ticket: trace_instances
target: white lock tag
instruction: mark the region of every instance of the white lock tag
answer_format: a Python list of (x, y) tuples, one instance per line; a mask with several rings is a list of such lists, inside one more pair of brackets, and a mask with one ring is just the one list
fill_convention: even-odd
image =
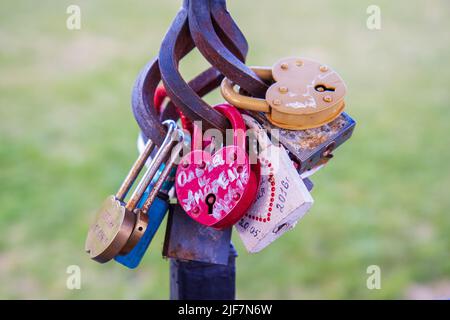
[(265, 131), (256, 120), (249, 116), (243, 115), (246, 125), (251, 129), (253, 129), (261, 148), (258, 154), (258, 158), (261, 164), (261, 181), (255, 202), (244, 216), (235, 226), (248, 252), (255, 253), (260, 251), (278, 238), (287, 231), (293, 228), (297, 223), (311, 207), (313, 203), (313, 199), (303, 181), (297, 171), (283, 146), (275, 146), (270, 140)]

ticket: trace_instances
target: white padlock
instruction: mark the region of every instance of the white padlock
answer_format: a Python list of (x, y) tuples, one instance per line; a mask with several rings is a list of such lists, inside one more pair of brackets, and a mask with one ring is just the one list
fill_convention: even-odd
[(249, 128), (254, 130), (255, 135), (260, 145), (260, 150), (258, 154), (258, 158), (261, 164), (261, 181), (258, 193), (255, 202), (240, 221), (235, 226), (248, 252), (255, 253), (260, 251), (278, 238), (287, 231), (293, 228), (311, 207), (313, 203), (313, 199), (295, 168), (292, 162), (283, 146), (277, 146), (272, 143), (264, 130), (256, 120), (249, 116), (243, 115), (246, 124)]

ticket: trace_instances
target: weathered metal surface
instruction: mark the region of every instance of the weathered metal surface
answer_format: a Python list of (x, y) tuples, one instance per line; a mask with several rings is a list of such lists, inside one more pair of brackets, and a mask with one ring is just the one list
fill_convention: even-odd
[(228, 78), (236, 82), (252, 95), (260, 97), (264, 96), (268, 88), (267, 84), (262, 80), (234, 54), (227, 48), (219, 37), (214, 28), (213, 21), (210, 12), (210, 5), (209, 1), (201, 0), (190, 0), (189, 7), (189, 25), (191, 34), (196, 46), (206, 59), (219, 70)]
[(178, 204), (173, 204), (171, 212), (169, 212), (163, 251), (163, 256), (170, 258), (188, 261), (194, 261), (212, 264), (227, 265), (228, 260), (232, 229), (228, 228), (223, 230), (218, 230), (202, 225), (190, 218)]
[(213, 109), (194, 92), (184, 80), (178, 70), (178, 62), (182, 57), (186, 48), (194, 47), (189, 31), (187, 11), (186, 8), (182, 8), (178, 13), (172, 25), (168, 31), (161, 45), (159, 56), (159, 65), (161, 72), (161, 77), (169, 97), (176, 106), (181, 109), (184, 114), (193, 121), (197, 120), (201, 120), (205, 129), (216, 127), (224, 130), (228, 125), (226, 119), (219, 113)]
[[(291, 157), (297, 164), (297, 169), (299, 173), (304, 173), (315, 168), (319, 165), (326, 163), (332, 157), (332, 153), (341, 145), (351, 137), (356, 123), (348, 114), (344, 112), (335, 120), (321, 127), (312, 129), (294, 131), (276, 127), (266, 120), (264, 116), (260, 116), (258, 119), (269, 133), (277, 133), (271, 136), (273, 141), (278, 141), (288, 150)], [(272, 131), (273, 128), (277, 131)]]
[[(156, 113), (153, 100), (155, 91), (161, 79), (158, 58), (155, 58), (142, 69), (134, 85), (132, 97), (132, 107), (134, 115), (144, 135), (154, 141), (158, 147), (162, 143), (165, 132), (165, 128), (157, 121), (158, 117)], [(201, 120), (208, 121), (212, 117), (214, 122), (219, 125), (219, 129), (224, 130), (228, 125), (225, 118), (213, 110), (208, 110), (207, 106), (194, 96), (196, 92), (199, 96), (203, 96), (219, 86), (223, 76), (214, 66), (199, 75), (188, 84), (182, 86), (185, 91), (177, 91), (180, 99), (174, 99), (172, 91), (170, 94), (172, 99), (163, 112), (163, 119), (175, 119), (174, 104), (180, 105), (180, 101), (186, 101), (189, 106), (181, 105), (182, 111), (192, 120)], [(177, 70), (179, 61), (193, 49), (194, 45), (187, 30), (187, 20), (185, 16), (189, 1), (184, 1), (181, 11), (173, 23), (165, 39), (166, 43), (161, 48), (175, 53), (175, 45), (177, 54), (166, 57), (174, 62), (170, 71), (164, 73), (168, 76), (176, 79), (169, 78), (169, 82), (173, 81), (184, 82)], [(248, 46), (244, 36), (226, 10), (225, 1), (221, 0), (213, 0), (211, 6), (211, 11), (218, 34), (227, 47), (243, 61), (248, 51)], [(191, 104), (193, 109), (199, 103), (204, 107), (199, 111), (187, 111)], [(209, 128), (207, 121), (204, 128)]]

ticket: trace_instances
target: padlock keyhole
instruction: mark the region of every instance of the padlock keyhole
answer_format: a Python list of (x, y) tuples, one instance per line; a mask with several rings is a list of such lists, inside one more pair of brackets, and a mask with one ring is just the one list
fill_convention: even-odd
[(322, 84), (319, 84), (314, 87), (316, 91), (320, 92), (324, 92), (327, 91), (334, 92), (335, 90), (335, 88), (326, 86), (327, 85)]
[(282, 230), (282, 229), (290, 227), (288, 226), (290, 225), (286, 222), (287, 223), (284, 223), (276, 227), (273, 231), (274, 234), (276, 234)]
[(206, 203), (208, 207), (208, 213), (210, 216), (213, 212), (213, 207), (215, 203), (216, 199), (216, 196), (213, 194), (208, 194), (206, 198)]

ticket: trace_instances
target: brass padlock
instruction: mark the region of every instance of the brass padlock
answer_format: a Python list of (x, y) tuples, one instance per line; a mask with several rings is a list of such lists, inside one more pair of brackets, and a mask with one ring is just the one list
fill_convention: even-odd
[[(112, 259), (117, 255), (128, 253), (137, 244), (147, 228), (148, 220), (147, 212), (158, 193), (163, 183), (173, 166), (182, 148), (182, 141), (184, 137), (183, 131), (179, 129), (173, 120), (167, 120), (162, 123), (167, 127), (167, 134), (162, 144), (130, 198), (125, 204), (125, 198), (141, 171), (154, 148), (154, 143), (150, 139), (136, 161), (116, 194), (110, 196), (105, 200), (89, 230), (85, 246), (86, 251), (94, 261), (104, 263)], [(165, 166), (143, 206), (137, 210), (136, 207), (148, 186), (164, 162)]]
[(272, 83), (266, 93), (266, 99), (259, 99), (242, 95), (234, 89), (235, 84), (226, 78), (222, 81), (221, 91), (223, 96), (228, 102), (237, 107), (249, 110), (264, 112), (268, 120), (274, 125), (281, 128), (292, 130), (301, 130), (319, 127), (336, 119), (343, 111), (345, 106), (344, 99), (346, 88), (344, 81), (336, 72), (329, 67), (318, 62), (309, 59), (292, 57), (279, 60), (272, 68), (256, 67), (251, 68), (259, 77)]

